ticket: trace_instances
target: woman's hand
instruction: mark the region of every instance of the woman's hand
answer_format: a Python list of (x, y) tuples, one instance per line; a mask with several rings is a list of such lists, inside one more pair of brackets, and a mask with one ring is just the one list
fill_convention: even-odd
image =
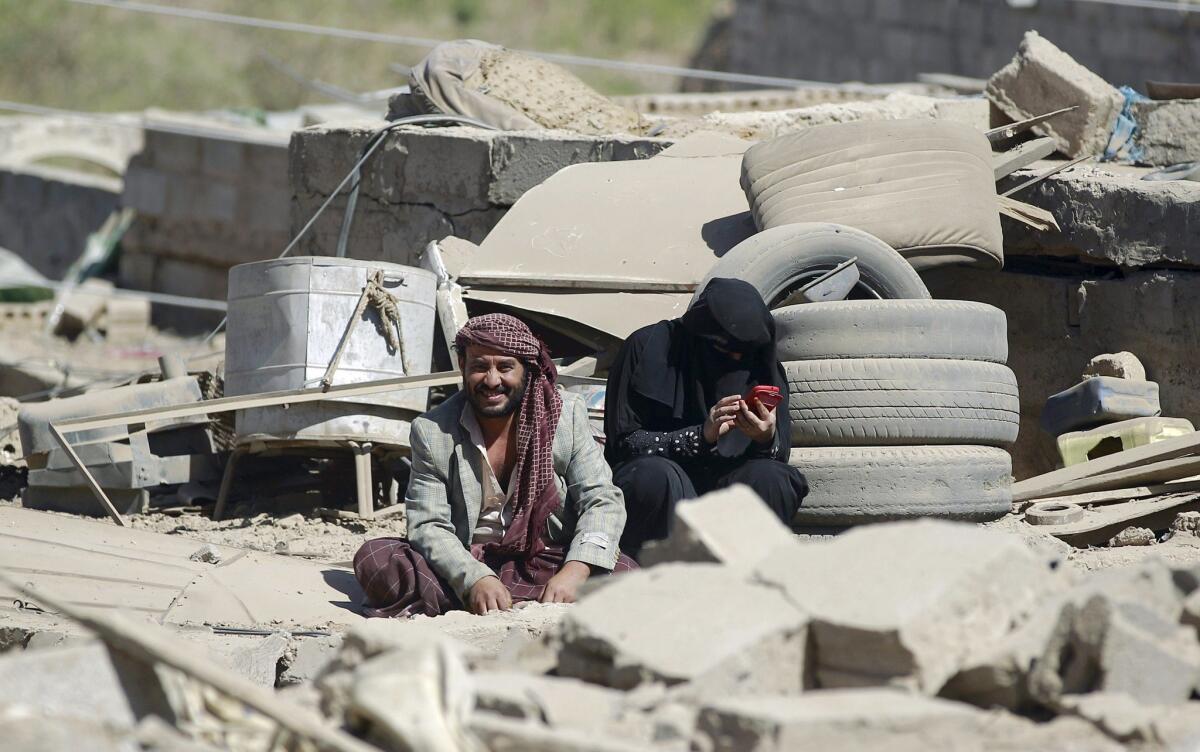
[(710, 410), (707, 418), (703, 426), (703, 437), (706, 443), (710, 445), (716, 444), (717, 440), (731, 429), (738, 414), (741, 395), (731, 395), (721, 399)]
[(739, 400), (734, 420), (734, 426), (758, 444), (763, 445), (773, 441), (776, 429), (776, 418), (775, 411), (768, 408), (761, 402), (757, 402), (753, 411), (745, 401)]

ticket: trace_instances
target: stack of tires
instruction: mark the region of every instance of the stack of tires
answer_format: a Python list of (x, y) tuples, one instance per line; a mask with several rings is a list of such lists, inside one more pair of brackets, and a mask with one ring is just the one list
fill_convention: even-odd
[(1009, 511), (1011, 503), (1011, 459), (1005, 448), (1017, 438), (1019, 412), (1016, 377), (1007, 366), (1007, 323), (1003, 311), (981, 303), (925, 299), (887, 300), (876, 299), (794, 305), (776, 309), (777, 352), (789, 380), (792, 450), (790, 461), (808, 477), (810, 491), (794, 522), (799, 527), (846, 526), (878, 521), (926, 517), (979, 521), (998, 518)]

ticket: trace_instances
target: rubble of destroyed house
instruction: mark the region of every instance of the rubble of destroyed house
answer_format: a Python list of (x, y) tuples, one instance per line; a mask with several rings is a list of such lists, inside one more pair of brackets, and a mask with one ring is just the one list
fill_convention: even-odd
[[(120, 157), (122, 181), (87, 179), (4, 163), (5, 133), (53, 125), (0, 117), (0, 248), (0, 749), (29, 750), (707, 750), (1193, 750), (1200, 744), (1200, 391), (1196, 387), (1200, 316), (1200, 89), (1106, 80), (1033, 30), (987, 80), (606, 98), (559, 65), (480, 41), (444, 42), (419, 64), (383, 110), (284, 112), (259, 125), (230, 116), (150, 112), (105, 142)], [(678, 505), (669, 537), (643, 549), (640, 570), (589, 581), (574, 605), (527, 603), (500, 613), (367, 620), (351, 560), (365, 539), (405, 536), (411, 423), (461, 384), (453, 340), (468, 316), (503, 310), (526, 320), (559, 360), (559, 384), (586, 397), (596, 439), (603, 442), (605, 376), (623, 340), (642, 326), (682, 315), (711, 278), (748, 281), (773, 311), (776, 351), (790, 386), (791, 456), (810, 488), (790, 526), (779, 522), (748, 487), (736, 486)]]

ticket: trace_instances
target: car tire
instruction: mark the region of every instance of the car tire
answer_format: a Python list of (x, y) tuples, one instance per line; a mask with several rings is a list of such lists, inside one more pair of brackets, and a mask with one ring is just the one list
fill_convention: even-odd
[(1020, 412), (1016, 375), (1006, 366), (993, 363), (954, 360), (894, 359), (829, 359), (784, 362), (789, 389), (792, 446), (849, 446), (967, 444), (1006, 446), (1017, 440)]
[(856, 296), (883, 299), (930, 299), (930, 293), (915, 271), (903, 257), (881, 240), (863, 231), (833, 223), (799, 223), (772, 228), (749, 237), (720, 257), (697, 288), (697, 296), (712, 278), (731, 278), (743, 280), (756, 287), (770, 308), (775, 308), (797, 302), (793, 297), (801, 287), (851, 258), (856, 258), (860, 276)]
[(851, 358), (936, 358), (1006, 363), (1008, 353), (1006, 313), (996, 307), (977, 302), (946, 300), (847, 300), (789, 306), (773, 310), (776, 327), (777, 357), (782, 361)]
[(968, 521), (984, 521), (996, 519), (1009, 512), (1011, 505), (1011, 459), (1007, 452), (993, 448), (966, 446), (914, 446), (908, 447), (801, 448), (792, 450), (789, 463), (805, 474), (810, 490), (792, 522), (797, 527), (840, 527), (867, 523), (928, 517)]

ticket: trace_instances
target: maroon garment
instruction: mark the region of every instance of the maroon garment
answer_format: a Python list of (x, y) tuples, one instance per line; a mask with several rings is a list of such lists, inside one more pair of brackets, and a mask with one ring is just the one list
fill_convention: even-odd
[(536, 559), (544, 545), (541, 534), (547, 520), (561, 502), (556, 485), (552, 451), (555, 432), (562, 410), (562, 397), (555, 387), (557, 372), (546, 345), (530, 331), (526, 324), (513, 316), (495, 313), (471, 318), (456, 335), (455, 348), (463, 355), (468, 345), (486, 347), (522, 361), (528, 370), (527, 388), (517, 416), (517, 456), (510, 482), (514, 507), (512, 520), (500, 542), (486, 544), (489, 554), (498, 554), (506, 558)]
[[(379, 538), (365, 542), (354, 557), (354, 572), (365, 593), (364, 615), (368, 617), (409, 617), (421, 614), (433, 616), (464, 607), (452, 590), (429, 566), (425, 559), (403, 538)], [(499, 554), (486, 552), (484, 546), (472, 545), (471, 554), (494, 570), (509, 591), (514, 602), (539, 600), (547, 583), (565, 564), (566, 548), (556, 545), (543, 545), (538, 553), (527, 559), (504, 558)], [(622, 553), (612, 573), (636, 569), (638, 565)]]

